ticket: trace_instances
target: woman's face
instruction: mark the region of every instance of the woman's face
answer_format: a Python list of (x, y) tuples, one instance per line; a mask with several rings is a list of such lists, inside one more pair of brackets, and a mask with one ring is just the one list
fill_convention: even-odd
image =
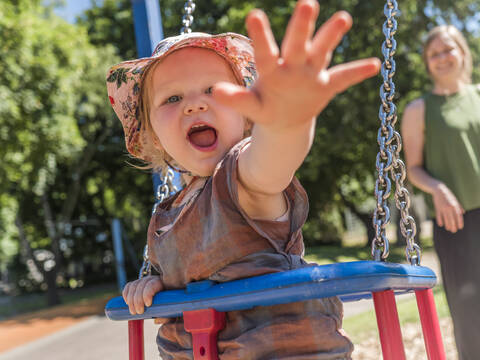
[(447, 34), (441, 34), (436, 37), (429, 45), (426, 50), (426, 56), (428, 69), (434, 81), (455, 80), (462, 77), (464, 62), (464, 56), (461, 50), (455, 41)]

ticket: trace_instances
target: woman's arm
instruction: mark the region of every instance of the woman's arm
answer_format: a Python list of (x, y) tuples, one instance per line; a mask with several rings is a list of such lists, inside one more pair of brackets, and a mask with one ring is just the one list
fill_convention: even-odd
[(425, 106), (423, 99), (418, 99), (407, 105), (404, 112), (401, 124), (401, 129), (404, 146), (408, 177), (412, 184), (413, 184), (423, 191), (432, 195), (435, 208), (436, 219), (438, 226), (443, 226), (451, 232), (455, 232), (463, 227), (463, 215), (464, 211), (455, 196), (447, 186), (438, 179), (431, 176), (424, 168), (424, 158)]

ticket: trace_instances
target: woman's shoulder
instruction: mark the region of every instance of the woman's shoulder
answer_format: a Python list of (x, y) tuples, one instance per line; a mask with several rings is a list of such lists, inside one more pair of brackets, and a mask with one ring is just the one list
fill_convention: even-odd
[(409, 121), (407, 122), (414, 121), (423, 120), (424, 116), (425, 108), (425, 98), (421, 97), (414, 100), (407, 104), (404, 111), (403, 117), (403, 121)]
[(425, 101), (424, 96), (417, 98), (410, 102), (406, 105), (405, 111), (415, 112), (419, 111), (423, 111), (425, 107)]
[(423, 97), (420, 97), (408, 103), (404, 111), (402, 118), (401, 126), (403, 135), (410, 131), (414, 131), (416, 133), (423, 130), (425, 123), (425, 101)]

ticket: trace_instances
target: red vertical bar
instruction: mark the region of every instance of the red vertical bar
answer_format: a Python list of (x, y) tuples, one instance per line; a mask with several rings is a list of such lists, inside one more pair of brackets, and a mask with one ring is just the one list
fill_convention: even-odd
[(445, 360), (446, 358), (437, 313), (432, 290), (430, 289), (423, 290), (419, 290), (415, 291), (419, 312), (425, 344), (427, 355), (429, 360)]
[(391, 289), (386, 291), (376, 292), (372, 293), (373, 297), (376, 314), (377, 322), (382, 350), (384, 360), (405, 360), (406, 358), (396, 305), (394, 293)]
[(128, 323), (129, 345), (129, 360), (144, 360), (144, 347), (143, 320), (129, 320)]
[(195, 360), (218, 360), (217, 334), (219, 330), (223, 329), (225, 325), (225, 313), (217, 311), (213, 309), (205, 309), (203, 310), (195, 310), (183, 312), (184, 324), (184, 329), (192, 334), (192, 343), (193, 355)]

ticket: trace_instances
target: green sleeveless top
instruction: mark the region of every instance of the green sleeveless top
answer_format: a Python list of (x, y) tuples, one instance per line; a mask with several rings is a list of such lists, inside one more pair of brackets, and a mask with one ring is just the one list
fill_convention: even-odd
[[(425, 109), (425, 131), (424, 166), (428, 173), (435, 178), (445, 183), (455, 195), (466, 211), (480, 207), (480, 91), (476, 85), (468, 85), (458, 93), (448, 96), (436, 95), (430, 92), (424, 95)], [(431, 213), (434, 214), (433, 202), (430, 195), (426, 197)]]

